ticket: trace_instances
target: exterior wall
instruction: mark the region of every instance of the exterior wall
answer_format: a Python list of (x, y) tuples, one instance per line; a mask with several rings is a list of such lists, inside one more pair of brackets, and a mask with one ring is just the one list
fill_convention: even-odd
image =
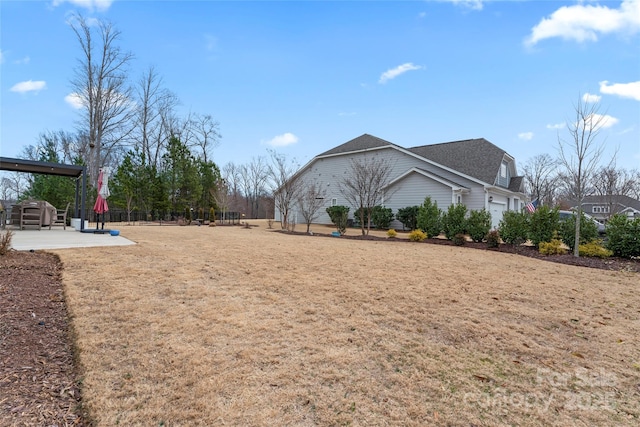
[[(483, 184), (470, 180), (390, 147), (385, 149), (371, 150), (366, 152), (332, 156), (313, 160), (300, 174), (300, 179), (308, 183), (315, 182), (319, 183), (326, 192), (323, 205), (318, 211), (317, 219), (313, 223), (326, 224), (332, 224), (325, 208), (331, 206), (332, 199), (336, 199), (336, 205), (350, 205), (340, 191), (339, 182), (350, 175), (351, 159), (361, 159), (365, 157), (382, 156), (390, 161), (393, 167), (393, 171), (390, 177), (391, 182), (413, 168), (417, 168), (431, 173), (468, 189), (461, 194), (461, 202), (466, 205), (469, 210), (490, 209), (487, 200), (488, 195)], [(392, 209), (394, 214), (401, 208), (422, 204), (425, 198), (430, 195), (442, 210), (446, 210), (450, 204), (456, 201), (458, 193), (454, 193), (451, 187), (414, 171), (388, 188), (390, 194), (384, 201), (384, 206)], [(305, 222), (302, 216), (295, 207), (292, 212), (298, 223)], [(502, 200), (506, 205), (507, 196), (491, 193), (496, 201)], [(395, 220), (390, 226), (401, 229), (402, 224)], [(350, 207), (349, 217), (352, 218), (356, 207)], [(281, 218), (276, 211), (276, 219)], [(512, 197), (510, 206), (514, 206)], [(509, 166), (507, 176), (509, 177)]]

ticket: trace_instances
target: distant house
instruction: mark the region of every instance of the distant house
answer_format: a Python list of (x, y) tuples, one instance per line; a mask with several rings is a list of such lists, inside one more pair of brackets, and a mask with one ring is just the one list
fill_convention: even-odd
[[(591, 216), (604, 223), (612, 216), (617, 213), (623, 214), (630, 218), (640, 217), (640, 201), (628, 196), (620, 195), (607, 195), (603, 196), (595, 195), (585, 196), (583, 200), (582, 207), (583, 212)], [(574, 202), (574, 209), (578, 204)]]
[[(523, 185), (523, 177), (517, 175), (515, 159), (503, 150), (483, 138), (405, 148), (368, 134), (365, 134), (316, 156), (297, 172), (296, 176), (308, 183), (315, 182), (320, 183), (326, 192), (325, 202), (318, 215), (317, 223), (332, 224), (325, 208), (334, 205), (349, 205), (339, 190), (339, 184), (350, 173), (351, 161), (373, 157), (388, 159), (393, 168), (390, 179), (385, 191), (388, 196), (382, 201), (384, 206), (392, 209), (394, 214), (401, 208), (422, 204), (428, 195), (445, 211), (449, 205), (462, 203), (470, 210), (485, 209), (491, 213), (493, 228), (497, 227), (505, 211), (522, 209), (526, 202)], [(349, 206), (351, 219), (358, 206)], [(395, 220), (390, 226), (400, 228), (402, 224)], [(280, 219), (280, 213), (276, 211), (276, 219)], [(299, 223), (302, 218), (297, 214)]]

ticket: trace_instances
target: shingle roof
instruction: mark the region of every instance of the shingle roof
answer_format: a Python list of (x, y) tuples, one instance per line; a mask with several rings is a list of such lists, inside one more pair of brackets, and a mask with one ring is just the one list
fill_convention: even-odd
[(628, 196), (622, 195), (602, 196), (594, 195), (589, 196), (585, 196), (583, 199), (583, 204), (608, 204), (609, 202), (618, 203), (626, 207), (632, 207), (635, 209), (640, 211), (640, 201)]
[(517, 176), (511, 178), (508, 188), (511, 191), (515, 192), (519, 192), (523, 191), (522, 185), (524, 177), (522, 176)]
[(407, 149), (416, 154), (460, 172), (489, 184), (494, 184), (497, 174), (500, 169), (501, 163), (506, 152), (483, 138), (427, 145)]
[(360, 136), (318, 155), (318, 157), (329, 155), (358, 151), (387, 146), (391, 146), (400, 147), (392, 143), (368, 134), (364, 134)]

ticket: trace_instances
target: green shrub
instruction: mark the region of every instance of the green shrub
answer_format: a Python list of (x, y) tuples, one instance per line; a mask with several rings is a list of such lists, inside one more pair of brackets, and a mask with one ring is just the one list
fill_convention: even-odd
[[(360, 218), (361, 220), (360, 215), (363, 209), (359, 208), (354, 211), (353, 216), (353, 226), (356, 227), (361, 227)], [(364, 212), (363, 219), (366, 225), (367, 220), (367, 216), (366, 209)]]
[(621, 214), (616, 214), (608, 222), (606, 228), (606, 233), (608, 240), (606, 247), (613, 252), (613, 255), (626, 258), (636, 257), (640, 257), (640, 218), (636, 218), (632, 220)]
[[(575, 240), (575, 228), (577, 215), (572, 215), (559, 223), (559, 231), (561, 239), (564, 242), (573, 252)], [(591, 241), (598, 238), (599, 235), (597, 225), (586, 217), (583, 213), (581, 213), (580, 230), (580, 245)]]
[(191, 209), (187, 206), (186, 208), (185, 206), (185, 222), (188, 224), (190, 224), (192, 219), (192, 213)]
[(529, 230), (528, 238), (530, 239), (533, 245), (539, 248), (540, 243), (545, 242), (549, 242), (553, 239), (554, 233), (559, 229), (559, 213), (557, 209), (551, 209), (544, 205), (539, 207), (530, 215)]
[(539, 253), (546, 255), (562, 255), (567, 253), (567, 252), (563, 245), (562, 241), (558, 238), (553, 238), (547, 242), (540, 242), (539, 247)]
[(371, 217), (372, 221), (376, 228), (381, 229), (388, 229), (391, 222), (394, 218), (393, 212), (391, 208), (386, 208), (382, 206), (375, 206), (372, 211)]
[(330, 218), (332, 222), (336, 227), (338, 232), (342, 235), (344, 235), (346, 231), (347, 222), (348, 218), (348, 214), (350, 209), (349, 207), (343, 206), (337, 205), (339, 206), (332, 206), (325, 209)]
[(593, 240), (587, 243), (581, 244), (578, 246), (579, 251), (579, 256), (590, 257), (606, 258), (612, 256), (613, 252), (609, 250), (602, 246), (602, 240)]
[(442, 218), (442, 227), (447, 239), (452, 240), (455, 235), (460, 234), (465, 234), (467, 225), (466, 215), (467, 209), (465, 205), (461, 204), (456, 204), (458, 205), (451, 204)]
[(503, 217), (499, 224), (498, 230), (501, 238), (505, 243), (516, 245), (520, 245), (525, 242), (526, 242), (529, 230), (529, 215), (523, 212), (511, 211), (503, 212)]
[(209, 210), (209, 220), (210, 222), (214, 222), (215, 220), (215, 211), (214, 207), (211, 207)]
[(438, 207), (436, 202), (432, 202), (430, 197), (426, 197), (422, 205), (419, 207), (416, 224), (417, 228), (425, 232), (428, 237), (436, 237), (442, 232), (442, 212)]
[(487, 245), (490, 248), (495, 248), (499, 247), (500, 241), (500, 235), (498, 231), (496, 230), (490, 230), (485, 237)]
[(420, 242), (426, 239), (427, 238), (427, 234), (421, 230), (420, 229), (416, 229), (416, 230), (411, 231), (408, 236), (409, 240), (412, 241), (416, 242)]
[(470, 211), (469, 216), (467, 220), (467, 231), (471, 239), (475, 242), (482, 242), (491, 228), (491, 214), (484, 209), (480, 210), (474, 210)]
[(393, 238), (397, 237), (397, 233), (395, 229), (389, 229), (387, 232), (387, 237), (389, 238)]
[(457, 234), (453, 236), (452, 241), (456, 246), (462, 246), (466, 244), (466, 239), (465, 235), (461, 233), (457, 233)]
[(416, 205), (417, 206), (412, 206), (398, 209), (396, 215), (396, 219), (403, 224), (403, 229), (413, 230), (417, 228), (417, 220), (420, 207)]

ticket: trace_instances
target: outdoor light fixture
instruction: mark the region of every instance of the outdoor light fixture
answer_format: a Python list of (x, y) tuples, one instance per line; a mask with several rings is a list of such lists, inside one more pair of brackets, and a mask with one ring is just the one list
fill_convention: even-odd
[(493, 196), (489, 196), (488, 200), (490, 201), (488, 202), (492, 202), (493, 200)]

